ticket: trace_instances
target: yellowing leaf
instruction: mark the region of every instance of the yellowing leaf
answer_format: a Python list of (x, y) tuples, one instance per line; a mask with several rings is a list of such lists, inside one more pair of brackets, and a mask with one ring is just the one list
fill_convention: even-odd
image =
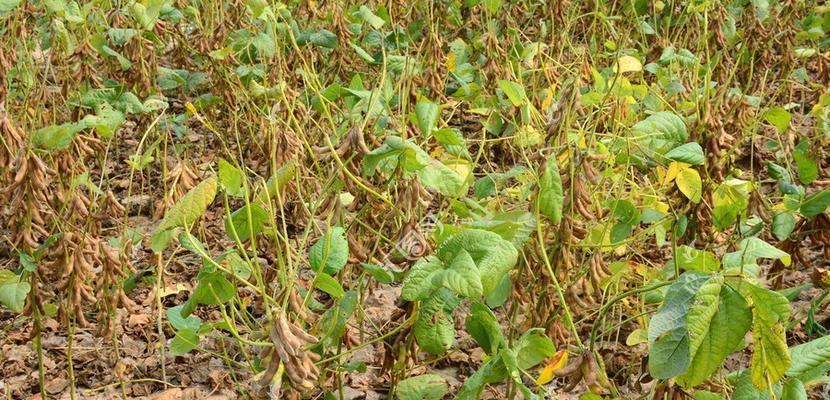
[(522, 105), (522, 104), (527, 98), (526, 93), (524, 88), (521, 84), (514, 82), (506, 80), (498, 80), (497, 82), (499, 87), (503, 91), (505, 95), (512, 104), (517, 107)]
[(639, 59), (631, 56), (626, 55), (619, 58), (616, 63), (614, 67), (614, 71), (618, 73), (634, 72), (638, 72), (642, 70), (643, 66)]
[(631, 332), (626, 339), (626, 345), (631, 346), (635, 346), (641, 343), (648, 343), (648, 337), (647, 330), (639, 328)]
[(536, 381), (536, 384), (541, 385), (547, 384), (552, 381), (555, 376), (556, 371), (563, 368), (567, 364), (568, 360), (568, 355), (567, 351), (562, 350), (555, 353), (556, 354), (548, 360), (545, 367), (540, 374)]
[(161, 232), (176, 227), (188, 225), (197, 220), (206, 210), (215, 197), (218, 185), (218, 178), (213, 176), (200, 183), (191, 189), (165, 213), (164, 219), (160, 222), (155, 232)]
[(173, 286), (168, 286), (161, 289), (160, 296), (163, 298), (172, 295), (177, 294), (183, 291), (187, 291), (191, 290), (185, 285), (180, 283)]
[(765, 388), (769, 382), (775, 382), (782, 378), (790, 366), (791, 360), (786, 339), (785, 326), (789, 320), (791, 311), (789, 301), (780, 293), (752, 285), (749, 290), (753, 303), (753, 334), (755, 346), (751, 363), (752, 384), (757, 388)]
[(666, 182), (667, 173), (667, 169), (661, 166), (657, 166), (654, 170), (657, 176), (659, 182), (664, 182), (664, 184), (668, 182)]
[(664, 185), (666, 185), (673, 181), (681, 171), (687, 169), (690, 165), (684, 163), (675, 161), (670, 163), (665, 175), (664, 181)]
[(661, 201), (656, 201), (652, 206), (655, 210), (663, 213), (667, 213), (669, 211), (669, 207), (668, 204)]
[(696, 169), (687, 168), (679, 172), (676, 178), (676, 183), (678, 188), (687, 198), (696, 203), (700, 202), (702, 193), (702, 184), (700, 176)]
[(560, 167), (560, 169), (567, 168), (570, 162), (570, 152), (564, 152), (558, 156), (557, 159), (558, 164)]
[(541, 108), (542, 110), (546, 110), (551, 106), (553, 98), (553, 94), (554, 92), (553, 87), (549, 87), (547, 91), (546, 95), (542, 102), (542, 106)]
[(466, 180), (470, 175), (472, 171), (471, 164), (469, 161), (461, 159), (455, 160), (445, 162), (448, 168), (454, 171), (459, 175)]

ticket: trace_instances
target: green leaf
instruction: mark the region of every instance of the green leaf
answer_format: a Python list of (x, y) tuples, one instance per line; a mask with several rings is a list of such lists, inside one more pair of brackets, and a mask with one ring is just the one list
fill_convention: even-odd
[(775, 126), (779, 133), (785, 133), (789, 126), (791, 121), (791, 116), (789, 112), (784, 109), (780, 107), (775, 107), (768, 110), (764, 113), (764, 118), (769, 122)]
[(680, 269), (705, 273), (718, 272), (721, 267), (721, 263), (717, 256), (711, 252), (703, 250), (698, 250), (688, 246), (684, 245), (678, 247), (675, 256), (675, 261)]
[(239, 277), (243, 279), (248, 279), (252, 274), (252, 269), (251, 265), (240, 256), (236, 251), (232, 251), (232, 252), (226, 255), (223, 260), (234, 274)]
[(338, 40), (337, 36), (333, 33), (325, 29), (323, 29), (310, 35), (309, 40), (317, 46), (330, 49), (334, 49), (338, 47)]
[(449, 154), (462, 158), (466, 160), (471, 160), (471, 157), (467, 148), (464, 137), (459, 130), (452, 128), (444, 128), (442, 129), (436, 129), (432, 131), (432, 135)]
[(466, 329), (487, 354), (493, 355), (497, 353), (499, 349), (506, 346), (506, 342), (500, 327), (496, 318), (492, 311), (484, 305), (476, 303), (471, 306), (471, 311), (465, 322)]
[(518, 365), (517, 355), (510, 348), (504, 347), (499, 350), (498, 356), (502, 361), (509, 376), (516, 385), (525, 399), (532, 400), (538, 400), (538, 397), (529, 390), (523, 382), (521, 372)]
[(770, 12), (770, 0), (750, 0), (750, 4), (751, 3), (755, 11), (755, 15), (760, 21), (765, 22), (769, 18)]
[(103, 138), (108, 139), (112, 137), (118, 129), (122, 126), (125, 121), (125, 117), (123, 113), (114, 109), (108, 104), (108, 103), (104, 103), (98, 107), (97, 115), (88, 115), (83, 118), (82, 123), (84, 126), (94, 128)]
[(612, 201), (609, 207), (613, 215), (620, 222), (629, 225), (634, 225), (639, 224), (642, 218), (642, 214), (640, 212), (632, 202), (626, 199)]
[(511, 211), (490, 213), (484, 217), (464, 224), (465, 227), (490, 231), (496, 233), (504, 239), (510, 241), (518, 251), (522, 249), (532, 233), (534, 233), (536, 228), (536, 220), (533, 213), (518, 209)]
[(511, 81), (503, 80), (498, 80), (498, 85), (514, 106), (521, 106), (527, 99), (524, 87), (517, 83)]
[(182, 316), (182, 312), (184, 304), (169, 308), (166, 311), (168, 321), (177, 332), (185, 329), (189, 329), (194, 332), (198, 332), (201, 326), (201, 321), (199, 317), (192, 315), (190, 315), (186, 318)]
[(815, 286), (810, 282), (807, 283), (804, 283), (800, 285), (778, 290), (778, 292), (785, 296), (790, 302), (794, 301), (804, 290), (811, 289)]
[(659, 60), (662, 63), (666, 63), (677, 62), (686, 67), (696, 66), (699, 62), (698, 58), (689, 50), (685, 48), (681, 49), (677, 51), (672, 47), (666, 47), (663, 51)]
[(191, 189), (177, 202), (166, 212), (164, 217), (154, 232), (159, 232), (176, 227), (189, 225), (198, 219), (206, 210), (208, 206), (214, 200), (217, 190), (218, 179), (215, 175), (203, 181)]
[(396, 280), (396, 276), (394, 272), (384, 267), (385, 266), (369, 263), (362, 263), (361, 267), (367, 271), (376, 279), (381, 283), (386, 284), (391, 284)]
[(472, 375), (466, 380), (454, 400), (479, 400), (486, 385), (503, 381), (508, 377), (508, 372), (501, 357), (491, 357)]
[(752, 285), (749, 291), (753, 301), (753, 332), (755, 347), (752, 358), (751, 368), (753, 385), (758, 388), (767, 388), (767, 378), (771, 382), (776, 382), (783, 377), (790, 365), (791, 361), (786, 342), (785, 327), (789, 322), (790, 308), (789, 303), (785, 297), (779, 293)]
[(142, 105), (142, 112), (149, 113), (155, 111), (164, 110), (169, 107), (169, 103), (166, 102), (166, 98), (164, 96), (156, 95), (151, 95), (146, 98)]
[(266, 0), (248, 0), (244, 2), (246, 6), (250, 11), (254, 18), (263, 19), (269, 17), (273, 17), (273, 11)]
[(625, 223), (617, 223), (612, 226), (610, 232), (609, 239), (611, 244), (616, 244), (621, 242), (631, 233), (633, 229), (633, 225)]
[[(691, 388), (701, 383), (718, 370), (727, 356), (737, 349), (750, 327), (752, 319), (752, 314), (744, 298), (736, 291), (728, 285), (722, 285), (714, 304), (714, 312), (709, 317), (711, 303), (706, 303), (711, 299), (711, 291), (703, 294), (708, 282), (698, 294), (701, 301), (695, 300), (695, 304), (691, 306), (687, 319), (687, 325), (690, 335), (690, 351), (692, 358), (689, 368), (685, 374), (677, 379), (684, 387)], [(722, 277), (718, 280), (722, 283)]]
[(704, 390), (696, 390), (694, 394), (694, 400), (724, 400), (724, 397), (720, 394)]
[(490, 14), (494, 14), (497, 13), (501, 6), (502, 2), (502, 0), (484, 0), (484, 4), (486, 9)]
[(531, 368), (537, 365), (545, 359), (552, 356), (556, 353), (556, 349), (550, 338), (544, 335), (544, 331), (540, 329), (535, 329), (527, 332), (519, 339), (514, 348), (517, 356), (517, 363), (519, 368), (526, 370)]
[(92, 89), (85, 92), (80, 99), (82, 104), (86, 107), (97, 109), (107, 103), (116, 110), (120, 111), (125, 114), (143, 113), (147, 111), (142, 103), (135, 94), (124, 90), (123, 87), (118, 86), (114, 87), (107, 87), (99, 89)]
[(786, 371), (786, 376), (796, 378), (802, 378), (813, 370), (830, 361), (830, 336), (825, 336), (806, 343), (801, 344), (790, 349), (790, 357), (792, 361), (790, 368)]
[(668, 379), (684, 373), (687, 369), (690, 362), (689, 343), (689, 338), (688, 334), (684, 328), (675, 328), (667, 332), (651, 345), (649, 347), (649, 355), (648, 364), (650, 375), (655, 378), (660, 379)]
[(506, 301), (511, 293), (512, 289), (512, 282), (509, 274), (506, 274), (502, 280), (492, 292), (485, 298), (485, 302), (489, 308), (496, 308), (502, 306)]
[(12, 311), (18, 313), (22, 311), (24, 307), (26, 298), (31, 288), (29, 282), (20, 282), (20, 276), (9, 270), (0, 270), (0, 303)]
[[(768, 388), (758, 389), (753, 385), (750, 370), (745, 369), (741, 371), (733, 378), (735, 381), (734, 385), (735, 389), (732, 396), (732, 400), (771, 400), (771, 397)], [(779, 399), (781, 394), (781, 386), (778, 384), (773, 384), (773, 393), (776, 399)]]
[(807, 400), (808, 398), (806, 390), (803, 383), (799, 380), (794, 378), (789, 378), (785, 383), (782, 389), (782, 400)]
[(693, 165), (703, 165), (705, 161), (705, 156), (702, 147), (696, 142), (690, 142), (674, 148), (666, 153), (664, 156), (669, 159)]
[(188, 250), (194, 254), (203, 258), (210, 258), (208, 251), (198, 238), (187, 232), (181, 232), (178, 238), (179, 242), (182, 246), (184, 248)]
[(171, 355), (177, 356), (186, 354), (197, 347), (199, 343), (199, 338), (196, 332), (189, 328), (185, 328), (176, 332), (175, 336), (170, 344), (170, 351)]
[(665, 154), (670, 150), (686, 142), (689, 137), (685, 123), (682, 118), (671, 112), (662, 111), (652, 114), (644, 120), (639, 122), (632, 127), (632, 133), (637, 143), (648, 152), (654, 152), (658, 154)]
[[(197, 274), (198, 285), (191, 294), (189, 301), (191, 301), (195, 304), (211, 305), (224, 304), (236, 295), (236, 286), (227, 280), (222, 272), (214, 271), (210, 271), (206, 268)], [(186, 308), (182, 314), (183, 318), (190, 314)]]
[(176, 230), (170, 230), (160, 231), (156, 230), (152, 235), (150, 241), (150, 247), (152, 251), (156, 253), (160, 253), (165, 250), (176, 233)]
[(685, 272), (666, 291), (663, 303), (649, 323), (648, 330), (649, 352), (649, 371), (652, 376), (659, 379), (668, 379), (681, 374), (687, 370), (690, 359), (689, 336), (686, 326), (688, 311), (698, 290), (710, 277), (692, 272)]
[(144, 0), (140, 1), (132, 2), (129, 6), (130, 13), (140, 26), (149, 31), (153, 29), (158, 19), (161, 9), (164, 4), (164, 0)]
[(437, 287), (437, 285), (434, 281), (434, 277), (443, 273), (443, 266), (440, 260), (433, 256), (421, 258), (413, 265), (403, 281), (403, 285), (401, 295), (404, 300), (411, 301), (424, 300), (430, 297)]
[(267, 212), (259, 204), (251, 203), (242, 207), (235, 211), (230, 216), (230, 220), (227, 216), (224, 221), (226, 233), (229, 238), (234, 241), (238, 238), (234, 234), (234, 230), (240, 241), (245, 241), (263, 231), (265, 224), (268, 220), (269, 216)]
[(273, 200), (277, 194), (281, 192), (284, 187), (293, 179), (296, 171), (296, 163), (293, 161), (289, 161), (278, 169), (267, 181), (264, 189), (259, 191), (255, 197), (256, 203), (262, 205), (264, 209), (269, 204), (269, 200)]
[(188, 72), (185, 70), (178, 70), (161, 67), (158, 67), (156, 82), (161, 89), (166, 91), (175, 89), (185, 84), (185, 79), (184, 75)]
[(700, 176), (697, 170), (691, 168), (687, 168), (679, 172), (675, 180), (678, 188), (688, 199), (695, 203), (700, 202), (702, 193), (702, 184)]
[(395, 166), (399, 166), (408, 174), (415, 173), (424, 185), (437, 190), (444, 195), (454, 197), (459, 197), (466, 193), (466, 179), (443, 163), (430, 157), (425, 151), (411, 141), (395, 136), (387, 136), (382, 146), (375, 149), (364, 157), (362, 172), (367, 176), (373, 176), (378, 167), (387, 172), (392, 172)]
[(506, 184), (510, 179), (518, 177), (525, 173), (526, 169), (520, 166), (512, 167), (507, 173), (489, 173), (477, 180), (474, 186), (474, 190), (476, 199), (482, 199), (496, 194), (496, 188), (503, 189), (507, 186)]
[(719, 275), (714, 275), (705, 282), (698, 290), (686, 316), (687, 321), (686, 325), (689, 336), (689, 346), (690, 354), (694, 355), (697, 351), (707, 335), (713, 318), (718, 309), (720, 293), (723, 285), (723, 277)]
[(399, 382), (396, 392), (397, 398), (401, 400), (440, 400), (449, 392), (449, 386), (444, 378), (435, 374), (425, 374), (423, 375), (408, 378)]
[(791, 177), (789, 171), (785, 168), (770, 161), (767, 161), (766, 164), (770, 177), (777, 180), (791, 181)]
[(432, 188), (444, 195), (452, 197), (458, 197), (463, 196), (467, 189), (465, 178), (460, 175), (455, 171), (443, 163), (434, 159), (430, 159), (430, 161), (425, 167), (420, 169), (416, 172), (421, 182), (427, 187)]
[(343, 297), (346, 294), (339, 282), (331, 276), (325, 273), (320, 273), (316, 278), (315, 287), (327, 293), (333, 297), (338, 299)]
[(786, 240), (794, 230), (796, 223), (795, 215), (791, 212), (785, 212), (776, 213), (773, 219), (772, 231), (776, 238), (780, 241)]
[(448, 238), (442, 243), (437, 252), (438, 258), (445, 262), (455, 259), (462, 250), (469, 253), (479, 270), (483, 290), (482, 294), (486, 295), (493, 291), (503, 277), (516, 263), (518, 259), (518, 251), (511, 243), (503, 239), (497, 233), (476, 229), (466, 229)]
[(501, 357), (490, 357), (466, 380), (461, 388), (454, 398), (454, 400), (479, 400), (486, 385), (504, 381), (509, 375), (507, 370)]
[(807, 197), (802, 203), (800, 209), (801, 214), (809, 218), (824, 213), (830, 203), (830, 190), (822, 190)]
[(361, 47), (349, 41), (348, 43), (350, 48), (351, 48), (357, 53), (360, 58), (369, 63), (375, 63), (375, 59), (365, 50)]
[(542, 174), (539, 178), (539, 189), (536, 200), (537, 205), (541, 213), (551, 219), (554, 224), (561, 223), (564, 197), (559, 169), (555, 155), (551, 155), (546, 162), (545, 168)]
[(786, 265), (790, 265), (791, 258), (789, 254), (777, 248), (757, 237), (750, 237), (741, 241), (739, 245), (739, 252), (745, 257), (753, 257), (769, 259), (779, 259)]
[(364, 5), (363, 5), (358, 9), (357, 14), (361, 20), (371, 25), (376, 30), (380, 29), (386, 23), (382, 18), (378, 16), (370, 9)]
[(415, 105), (416, 120), (418, 127), (424, 138), (429, 138), (436, 125), (440, 111), (438, 105), (427, 100), (421, 100)]
[(0, 17), (5, 17), (11, 14), (11, 13), (21, 2), (21, 0), (0, 0)]
[(220, 185), (227, 194), (231, 196), (238, 196), (241, 194), (243, 174), (239, 169), (225, 160), (220, 158), (218, 165), (218, 177)]
[(54, 125), (35, 131), (32, 137), (32, 141), (33, 145), (39, 148), (47, 150), (64, 150), (68, 148), (77, 133), (87, 128), (86, 124), (82, 122), (72, 122), (59, 125)]
[(483, 292), (480, 273), (469, 253), (461, 249), (449, 265), (449, 268), (443, 271), (441, 275), (443, 286), (464, 297), (475, 299), (481, 297)]
[(739, 216), (743, 215), (749, 204), (749, 194), (751, 187), (750, 182), (737, 179), (731, 179), (720, 184), (713, 194), (713, 221), (717, 229), (724, 230), (734, 225)]
[(807, 140), (802, 140), (794, 149), (792, 153), (793, 158), (796, 163), (799, 180), (803, 185), (809, 185), (818, 178), (819, 172), (818, 166), (815, 159), (809, 154), (809, 150), (810, 142)]
[(357, 306), (358, 297), (355, 291), (349, 289), (341, 299), (337, 299), (335, 306), (329, 308), (321, 317), (317, 326), (323, 336), (323, 341), (325, 345), (331, 347), (336, 346), (345, 332), (346, 322), (353, 313)]
[[(377, 168), (391, 162), (396, 166), (399, 158), (403, 158), (402, 156), (407, 149), (409, 143), (396, 136), (387, 136), (383, 145), (373, 150), (364, 156), (362, 168), (362, 174), (370, 177), (375, 175)], [(423, 164), (417, 166), (417, 168), (422, 168)], [(410, 152), (414, 153), (414, 149)]]
[(31, 255), (21, 250), (17, 250), (18, 254), (19, 263), (22, 268), (28, 272), (34, 272), (37, 268), (37, 260)]
[(318, 272), (321, 271), (330, 275), (335, 275), (345, 266), (348, 260), (349, 250), (348, 243), (345, 237), (345, 230), (341, 227), (333, 227), (330, 232), (319, 239), (312, 247), (309, 251), (309, 261), (313, 270)]
[(423, 303), (414, 326), (413, 331), (416, 340), (421, 348), (428, 353), (435, 355), (444, 353), (452, 346), (455, 336), (455, 329), (451, 314), (446, 309), (443, 303), (438, 296), (433, 296), (427, 301)]

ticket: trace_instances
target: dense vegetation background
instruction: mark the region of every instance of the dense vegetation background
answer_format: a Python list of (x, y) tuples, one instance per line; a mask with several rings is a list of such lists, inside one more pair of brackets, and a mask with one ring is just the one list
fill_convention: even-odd
[(785, 399), (827, 398), (830, 351), (827, 290), (830, 285), (830, 189), (830, 52), (830, 7), (809, 0), (621, 1), (430, 0), (414, 2), (151, 0), (132, 1), (0, 0), (0, 394), (9, 399), (187, 399), (286, 398), (359, 399), (524, 398)]

